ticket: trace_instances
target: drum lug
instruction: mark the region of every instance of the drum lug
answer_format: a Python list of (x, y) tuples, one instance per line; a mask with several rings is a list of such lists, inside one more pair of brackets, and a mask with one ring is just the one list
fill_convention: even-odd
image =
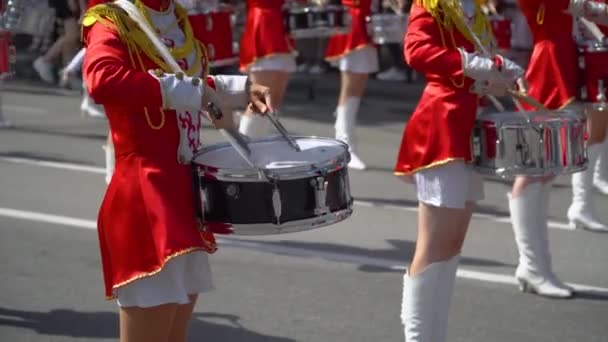
[(319, 176), (315, 178), (311, 179), (310, 184), (315, 190), (315, 197), (316, 207), (314, 211), (316, 215), (324, 215), (330, 212), (329, 208), (326, 204), (327, 196), (327, 187), (328, 183), (324, 177)]
[(280, 225), (281, 223), (280, 219), (282, 214), (282, 207), (280, 189), (279, 191), (278, 186), (275, 182), (272, 195), (272, 199), (273, 209), (276, 221), (275, 224)]
[(213, 19), (210, 15), (205, 17), (206, 21), (206, 30), (209, 32), (211, 32), (213, 28)]

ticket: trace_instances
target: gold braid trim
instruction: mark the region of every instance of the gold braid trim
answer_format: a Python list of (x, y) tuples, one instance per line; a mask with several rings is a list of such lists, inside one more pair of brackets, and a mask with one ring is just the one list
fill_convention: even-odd
[[(154, 62), (159, 68), (168, 73), (172, 72), (170, 67), (156, 51), (156, 49), (143, 31), (139, 28), (138, 24), (129, 17), (127, 13), (117, 6), (112, 4), (100, 4), (89, 9), (85, 14), (83, 20), (83, 27), (91, 26), (97, 22), (116, 30), (121, 39), (126, 45), (130, 53), (134, 52), (138, 55), (142, 53)], [(205, 78), (208, 74), (209, 62), (206, 53), (202, 52), (200, 44), (194, 37), (193, 31), (189, 21), (179, 19), (187, 17), (187, 11), (175, 2), (175, 12), (179, 21), (183, 23), (182, 26), (185, 36), (185, 43), (180, 47), (170, 49), (172, 56), (177, 60), (187, 57), (194, 49), (196, 57), (195, 61), (202, 61), (205, 66), (202, 77)], [(190, 76), (196, 76), (200, 71), (201, 63), (195, 62), (185, 73)]]
[[(168, 73), (173, 72), (170, 67), (157, 52), (154, 46), (145, 33), (141, 30), (136, 22), (130, 18), (126, 12), (114, 4), (101, 4), (88, 9), (83, 18), (83, 27), (88, 27), (98, 22), (117, 31), (121, 40), (127, 47), (133, 67), (147, 71), (141, 56), (141, 52), (155, 63), (159, 68)], [(175, 2), (175, 12), (178, 22), (183, 22), (182, 29), (185, 35), (185, 43), (180, 47), (170, 48), (169, 51), (176, 60), (185, 58), (195, 51), (194, 63), (189, 69), (184, 71), (188, 76), (198, 76), (202, 63), (205, 67), (202, 73), (202, 80), (206, 79), (209, 73), (209, 59), (206, 49), (199, 41), (194, 38), (193, 30), (187, 17), (187, 11)], [(165, 123), (165, 114), (163, 108), (160, 108), (160, 121), (157, 125), (152, 122), (148, 108), (143, 108), (149, 127), (155, 130), (161, 129)], [(142, 11), (148, 22), (152, 26), (149, 16), (145, 8), (138, 6), (138, 10)]]
[[(426, 9), (440, 25), (449, 30), (455, 28), (470, 41), (473, 42), (473, 38), (469, 32), (464, 14), (461, 6), (458, 0), (416, 0), (418, 5)], [(492, 32), (491, 25), (487, 17), (483, 12), (482, 7), (484, 0), (475, 0), (475, 11), (471, 31), (478, 37), (484, 46), (490, 46), (494, 44), (494, 38)]]

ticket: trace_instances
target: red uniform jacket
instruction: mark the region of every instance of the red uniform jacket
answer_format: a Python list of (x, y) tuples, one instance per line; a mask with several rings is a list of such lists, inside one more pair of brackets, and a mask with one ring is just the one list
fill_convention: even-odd
[(284, 0), (247, 0), (247, 11), (246, 26), (241, 40), (240, 49), (240, 70), (245, 73), (250, 66), (258, 59), (279, 54), (292, 54), (293, 50), (292, 45), (284, 27), (283, 14), (282, 9)]
[[(98, 228), (106, 293), (107, 298), (114, 297), (114, 289), (134, 281), (160, 272), (165, 263), (173, 257), (197, 250), (214, 251), (212, 236), (202, 236), (199, 231), (195, 214), (194, 193), (190, 166), (178, 163), (179, 125), (191, 126), (191, 122), (177, 120), (174, 110), (160, 110), (163, 105), (163, 96), (159, 81), (146, 71), (159, 67), (142, 54), (145, 70), (134, 64), (127, 48), (116, 31), (97, 22), (84, 29), (83, 36), (87, 49), (83, 70), (87, 87), (93, 99), (104, 106), (109, 123), (115, 148), (116, 160), (115, 172), (106, 192), (98, 215)], [(191, 127), (197, 134), (200, 127)]]
[[(579, 83), (579, 72), (577, 62), (577, 48), (573, 36), (573, 17), (566, 12), (570, 0), (519, 0), (519, 5), (528, 22), (533, 35), (534, 45), (530, 61), (526, 73), (526, 77), (529, 83), (529, 94), (550, 109), (561, 109), (573, 101), (577, 94), (577, 87)], [(526, 108), (531, 110), (532, 106)]]
[(343, 5), (348, 8), (351, 18), (351, 28), (348, 34), (335, 35), (330, 38), (327, 45), (325, 57), (329, 61), (341, 58), (343, 56), (354, 50), (362, 48), (371, 44), (371, 40), (368, 34), (366, 23), (366, 17), (371, 14), (371, 0), (342, 0)]
[(416, 108), (405, 128), (395, 170), (395, 174), (407, 174), (456, 160), (470, 161), (472, 157), (470, 141), (478, 104), (478, 96), (469, 90), (474, 81), (464, 76), (461, 56), (456, 48), (461, 47), (473, 53), (475, 47), (456, 29), (448, 30), (443, 27), (422, 7), (414, 3), (411, 10), (409, 24), (405, 38), (405, 58), (412, 68), (425, 75), (427, 84)]

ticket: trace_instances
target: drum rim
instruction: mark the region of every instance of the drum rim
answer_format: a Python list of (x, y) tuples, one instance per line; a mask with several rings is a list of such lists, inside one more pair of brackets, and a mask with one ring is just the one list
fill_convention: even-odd
[[(500, 117), (525, 119), (524, 113), (533, 113), (537, 115), (541, 115), (552, 116), (556, 119), (559, 119), (558, 114), (563, 113), (570, 114), (566, 117), (562, 117), (562, 119), (570, 119), (570, 122), (584, 122), (586, 119), (584, 112), (585, 111), (581, 109), (580, 111), (568, 109), (559, 109), (561, 110), (538, 111), (511, 111), (497, 112), (485, 113), (477, 117), (475, 121), (477, 125), (480, 121), (487, 120), (493, 118)], [(522, 124), (533, 126), (540, 124), (550, 124), (556, 121), (547, 121), (546, 123), (536, 122), (527, 122), (523, 121)], [(511, 122), (508, 123), (511, 125)]]
[[(340, 154), (334, 159), (322, 161), (301, 166), (291, 167), (276, 169), (263, 169), (274, 178), (278, 180), (284, 180), (301, 179), (316, 176), (322, 173), (331, 173), (346, 168), (350, 160), (350, 155), (347, 144), (342, 141), (328, 137), (308, 136), (299, 136), (290, 136), (295, 139), (312, 139), (326, 141), (331, 141), (344, 148), (344, 153)], [(219, 180), (227, 180), (241, 182), (259, 182), (264, 181), (260, 176), (259, 169), (244, 169), (224, 168), (197, 163), (196, 160), (201, 154), (232, 146), (227, 142), (221, 142), (206, 147), (202, 149), (193, 156), (192, 163), (197, 169), (199, 176), (211, 175)], [(266, 137), (252, 140), (252, 142), (266, 142), (279, 141), (283, 139), (280, 135)]]
[[(220, 223), (230, 226), (233, 235), (250, 236), (277, 235), (307, 231), (335, 224), (343, 221), (349, 218), (353, 212), (353, 199), (351, 198), (346, 208), (325, 214), (301, 220), (296, 220), (287, 222), (280, 224), (266, 223), (244, 224)], [(206, 222), (206, 224), (217, 224), (217, 222)]]
[(481, 166), (473, 162), (473, 166), (476, 171), (477, 172), (484, 175), (496, 176), (505, 179), (511, 179), (517, 176), (526, 176), (541, 177), (549, 175), (567, 175), (585, 170), (588, 166), (588, 161), (586, 158), (585, 162), (580, 165), (576, 165), (560, 167), (541, 168), (537, 167), (527, 169), (507, 168), (503, 168), (505, 171), (499, 171), (500, 169), (487, 166)]

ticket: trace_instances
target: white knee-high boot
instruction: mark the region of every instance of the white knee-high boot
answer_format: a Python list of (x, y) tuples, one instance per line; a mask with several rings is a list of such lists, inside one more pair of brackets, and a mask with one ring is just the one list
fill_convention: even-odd
[(115, 164), (115, 154), (114, 147), (112, 143), (110, 143), (102, 146), (105, 151), (105, 155), (106, 173), (105, 180), (107, 184), (109, 184), (112, 178), (113, 172), (114, 174)]
[(456, 255), (449, 260), (433, 263), (425, 268), (421, 273), (411, 277), (406, 272), (404, 276), (401, 318), (404, 327), (405, 342), (442, 342), (446, 341), (449, 309), (460, 255)]
[(348, 97), (344, 104), (338, 106), (335, 111), (336, 117), (334, 128), (335, 128), (335, 135), (336, 139), (343, 141), (348, 144), (351, 157), (351, 160), (348, 166), (351, 168), (359, 170), (364, 170), (366, 166), (356, 153), (356, 144), (354, 136), (354, 131), (357, 117), (360, 105), (361, 98), (357, 97)]
[(550, 186), (537, 182), (528, 185), (524, 191), (518, 196), (514, 197), (508, 194), (512, 225), (519, 256), (519, 263), (515, 275), (522, 291), (535, 293), (544, 296), (558, 298), (567, 298), (573, 295), (571, 288), (563, 284), (553, 273), (548, 239), (547, 212)]
[(271, 133), (271, 125), (268, 119), (263, 116), (259, 115), (250, 114), (246, 114), (241, 116), (239, 127), (239, 132), (251, 138), (256, 138), (266, 136)]
[(585, 228), (590, 230), (608, 232), (608, 226), (598, 220), (592, 204), (592, 197), (594, 166), (600, 155), (602, 149), (604, 148), (603, 144), (594, 144), (587, 147), (588, 161), (588, 167), (586, 170), (572, 174), (572, 190), (573, 194), (572, 203), (569, 208), (567, 215), (571, 225), (576, 227)]
[(593, 182), (594, 186), (603, 194), (608, 195), (608, 139), (602, 143), (599, 155), (594, 167), (590, 163), (589, 167), (593, 167), (594, 171)]

